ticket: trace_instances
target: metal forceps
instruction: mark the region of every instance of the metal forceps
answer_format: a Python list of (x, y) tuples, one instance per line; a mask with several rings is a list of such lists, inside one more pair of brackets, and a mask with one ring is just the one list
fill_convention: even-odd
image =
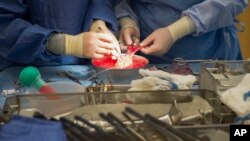
[(72, 76), (70, 72), (66, 71), (61, 71), (63, 72), (57, 72), (58, 77), (59, 76), (63, 76), (66, 77), (75, 82), (81, 85), (82, 85), (81, 81), (76, 78), (77, 77)]

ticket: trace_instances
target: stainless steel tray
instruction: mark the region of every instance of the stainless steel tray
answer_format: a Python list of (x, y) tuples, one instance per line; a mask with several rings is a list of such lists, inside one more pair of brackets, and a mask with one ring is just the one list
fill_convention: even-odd
[(229, 88), (236, 86), (242, 79), (245, 75), (246, 73), (250, 73), (250, 61), (204, 61), (201, 66), (200, 73), (200, 88), (203, 89), (210, 90), (214, 91), (219, 94)]
[[(32, 116), (34, 112), (38, 111), (49, 117), (66, 117), (72, 120), (75, 115), (80, 115), (92, 121), (99, 121), (100, 119), (98, 115), (101, 112), (106, 113), (111, 112), (123, 120), (125, 120), (121, 113), (125, 107), (130, 107), (135, 109), (142, 114), (149, 113), (156, 117), (164, 119), (170, 112), (173, 100), (176, 99), (180, 111), (182, 115), (181, 124), (185, 125), (202, 124), (217, 124), (232, 123), (235, 117), (235, 115), (229, 108), (222, 104), (217, 96), (214, 92), (205, 90), (171, 90), (167, 91), (146, 91), (130, 92), (122, 91), (110, 92), (112, 91), (104, 92), (92, 92), (68, 94), (61, 94), (61, 100), (49, 100), (45, 97), (41, 95), (19, 95), (8, 97), (4, 106), (2, 115), (7, 118), (15, 114), (27, 116)], [(138, 103), (132, 103), (127, 100), (127, 95), (131, 96), (132, 95), (147, 98), (146, 100), (144, 99)], [(111, 90), (114, 90), (119, 87), (115, 87)]]

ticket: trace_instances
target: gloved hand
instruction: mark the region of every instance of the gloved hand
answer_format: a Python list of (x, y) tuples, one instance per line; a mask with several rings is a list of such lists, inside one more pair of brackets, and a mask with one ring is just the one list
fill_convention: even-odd
[(113, 48), (115, 49), (111, 50), (111, 53), (115, 56), (119, 56), (121, 54), (121, 50), (120, 45), (116, 37), (107, 27), (104, 21), (100, 20), (95, 20), (97, 21), (94, 21), (90, 29), (91, 32), (104, 33), (110, 36), (111, 38), (112, 36), (112, 41), (111, 43), (113, 44)]
[(121, 49), (123, 50), (127, 50), (127, 45), (133, 45), (131, 44), (138, 45), (140, 42), (140, 34), (139, 27), (138, 27), (136, 22), (134, 21), (129, 17), (123, 17), (119, 19), (119, 23), (121, 28), (120, 31), (119, 40), (121, 43)]
[(82, 58), (102, 58), (104, 55), (111, 54), (111, 51), (114, 50), (114, 39), (113, 34), (102, 33), (90, 32), (85, 32), (77, 35), (59, 34), (61, 33), (55, 34), (54, 34), (49, 38), (47, 46), (47, 50), (55, 54), (66, 55), (70, 55)]
[(169, 33), (169, 29), (165, 27), (166, 28), (161, 28), (156, 30), (151, 34), (144, 40), (140, 43), (140, 46), (144, 46), (145, 47), (141, 49), (141, 53), (142, 52), (145, 54), (149, 54), (159, 56), (167, 52), (173, 44), (174, 42), (170, 32)]
[(166, 53), (171, 47), (175, 41), (195, 31), (196, 29), (195, 23), (193, 22), (191, 18), (187, 16), (183, 16), (182, 18), (170, 25), (166, 27), (162, 28), (156, 30), (151, 34), (143, 41), (140, 43), (140, 47), (141, 46), (147, 47), (140, 50), (144, 53), (147, 54), (155, 55), (159, 56)]

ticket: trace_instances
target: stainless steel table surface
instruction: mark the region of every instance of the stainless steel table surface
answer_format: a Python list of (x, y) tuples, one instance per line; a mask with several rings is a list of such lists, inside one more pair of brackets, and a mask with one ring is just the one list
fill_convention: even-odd
[[(67, 77), (59, 76), (58, 73), (61, 72), (66, 72), (70, 71), (73, 77), (78, 79), (83, 86), (90, 86), (92, 82), (88, 79), (93, 75), (94, 71), (92, 67), (93, 66), (75, 65), (67, 65), (63, 66), (52, 66), (40, 67), (38, 68), (41, 73), (42, 78), (46, 81), (49, 82), (62, 82), (60, 81), (67, 82), (73, 82)], [(16, 66), (17, 67), (12, 67), (8, 68), (1, 72), (0, 73), (0, 112), (6, 98), (6, 96), (17, 93), (20, 86), (18, 79), (20, 71), (24, 68), (20, 67)], [(188, 63), (191, 67), (193, 72), (196, 74), (200, 73), (199, 72), (200, 62), (198, 61), (190, 61), (192, 62)], [(160, 68), (163, 67), (168, 67), (171, 65), (169, 64), (158, 64), (156, 65), (149, 65), (151, 66), (155, 66)]]

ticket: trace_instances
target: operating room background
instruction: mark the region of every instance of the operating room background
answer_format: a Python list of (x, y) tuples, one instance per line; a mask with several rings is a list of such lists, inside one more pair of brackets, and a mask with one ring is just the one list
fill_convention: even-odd
[(239, 32), (239, 35), (238, 33), (240, 40), (241, 48), (244, 59), (250, 58), (250, 7), (248, 6), (247, 10), (238, 17), (239, 20), (244, 23), (245, 27), (244, 26), (244, 30), (243, 32)]

